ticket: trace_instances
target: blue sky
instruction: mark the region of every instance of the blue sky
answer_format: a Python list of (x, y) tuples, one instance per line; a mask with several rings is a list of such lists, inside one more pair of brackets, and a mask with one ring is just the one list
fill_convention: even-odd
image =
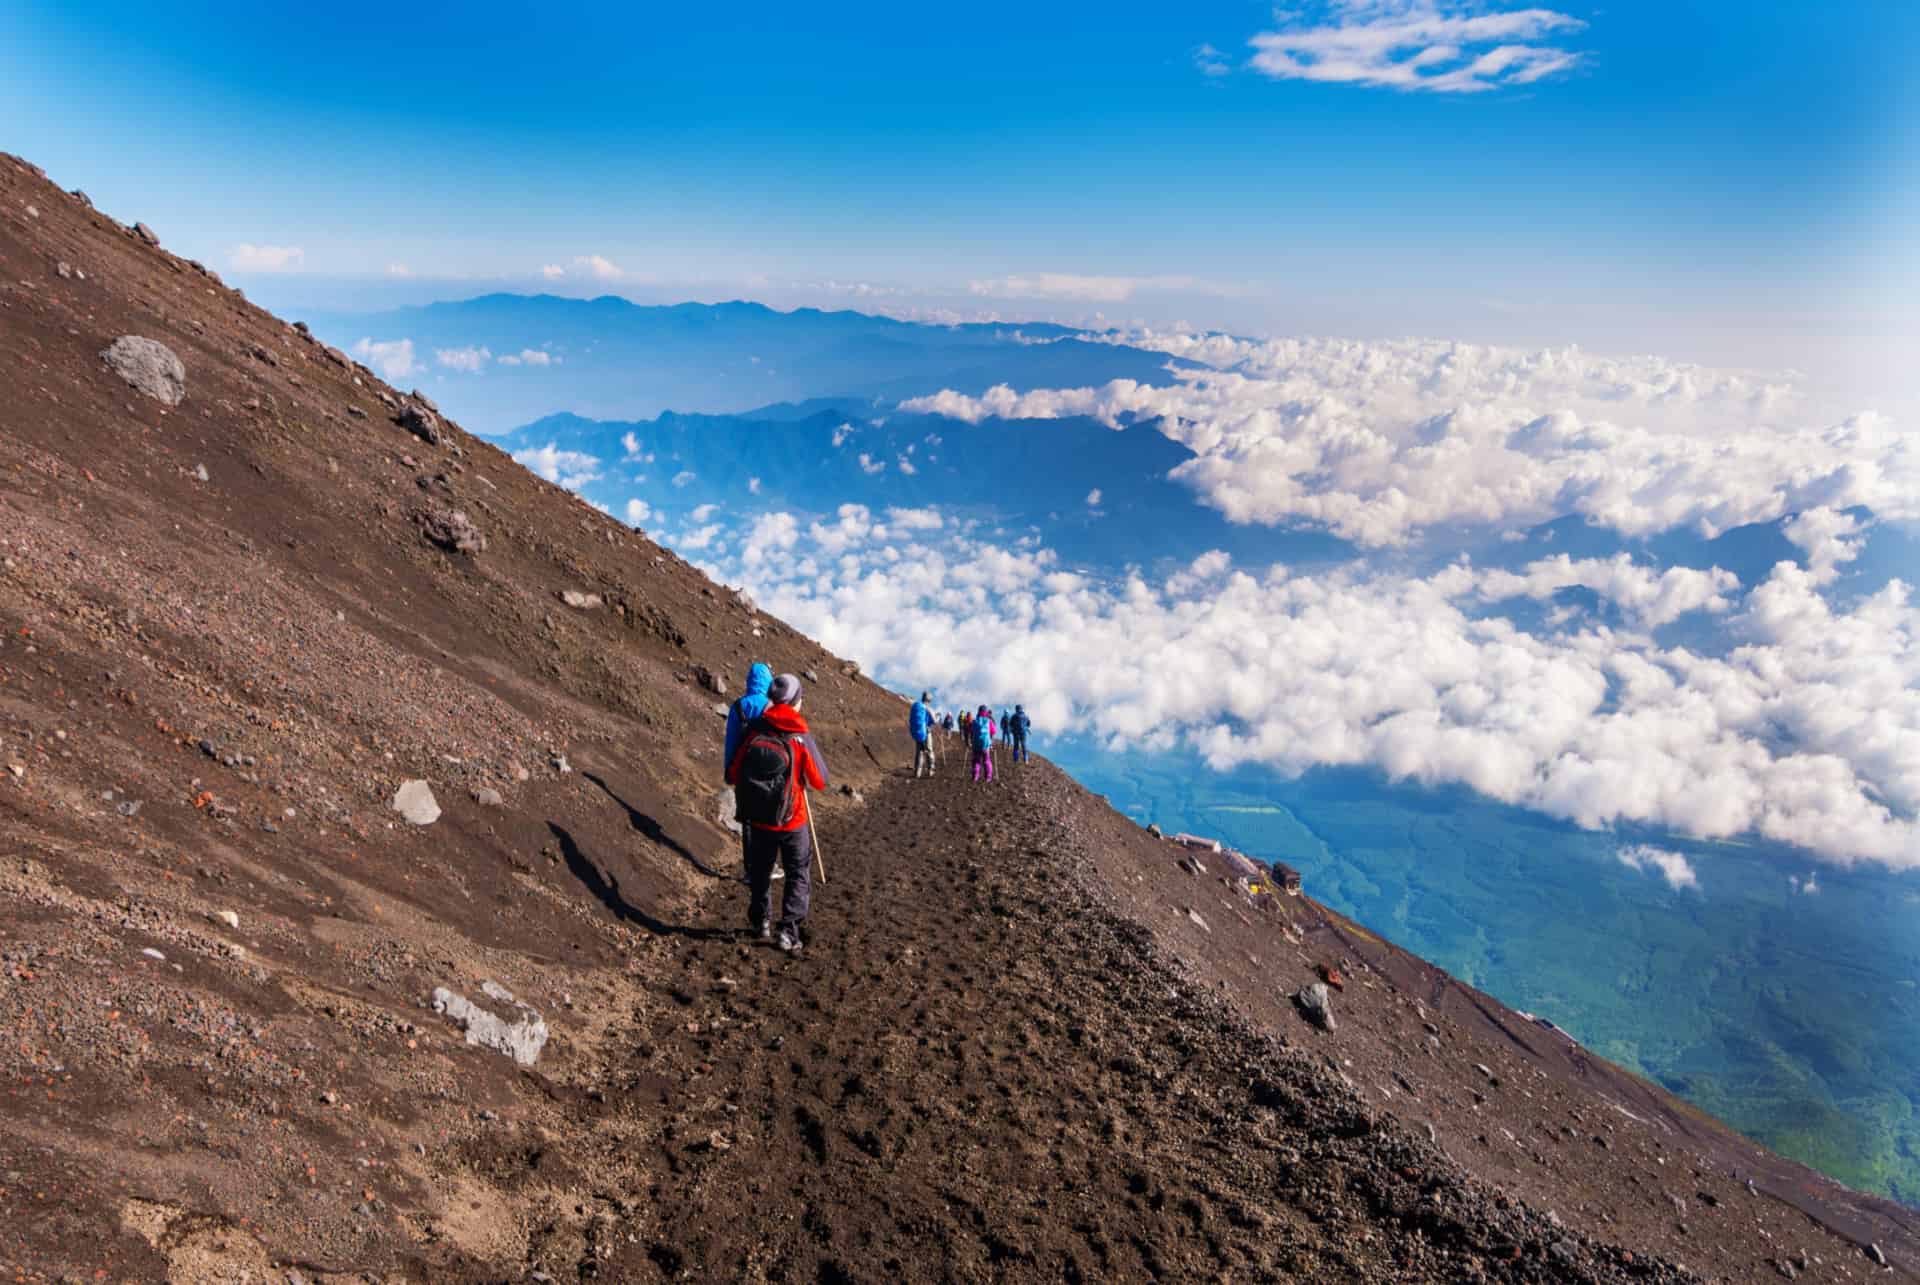
[[(1274, 9), (1245, 2), (1176, 6), (629, 6), (592, 11), (486, 3), (306, 7), (19, 0), (0, 11), (0, 142), (284, 306), (342, 306), (464, 294), (498, 283), (658, 299), (745, 297), (913, 312), (1173, 320), (1273, 333), (1441, 337), (1647, 351), (1730, 364), (1799, 365), (1879, 394), (1900, 383), (1915, 334), (1920, 134), (1902, 57), (1920, 31), (1912, 6), (1894, 3), (1565, 3), (1527, 14), (1497, 3), (1361, 0)], [(1465, 92), (1382, 84), (1424, 49), (1433, 72), (1456, 76), (1493, 49), (1522, 50)], [(1354, 71), (1338, 66), (1385, 26), (1425, 32)], [(1321, 78), (1276, 75), (1283, 61)]]

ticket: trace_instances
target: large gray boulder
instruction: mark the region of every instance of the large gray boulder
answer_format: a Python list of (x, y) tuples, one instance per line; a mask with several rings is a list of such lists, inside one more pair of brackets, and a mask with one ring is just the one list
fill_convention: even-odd
[(150, 338), (128, 335), (117, 339), (101, 353), (102, 360), (133, 388), (170, 406), (178, 405), (184, 399), (186, 371), (179, 357), (164, 344)]

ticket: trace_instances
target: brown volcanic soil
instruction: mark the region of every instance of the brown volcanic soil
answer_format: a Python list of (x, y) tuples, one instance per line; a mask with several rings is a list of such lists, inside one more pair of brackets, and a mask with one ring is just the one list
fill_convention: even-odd
[[(435, 447), (398, 428), (384, 384), (10, 159), (0, 155), (0, 1133), (0, 1273), (21, 1280), (1007, 1279), (1636, 1280), (1884, 1277), (1859, 1246), (1876, 1240), (1902, 1275), (1920, 1258), (1912, 1216), (1790, 1166), (1305, 900), (1255, 901), (1133, 826), (1043, 762), (994, 787), (904, 780), (903, 703), (645, 539), (454, 428)], [(733, 937), (744, 908), (733, 839), (715, 822), (720, 722), (698, 667), (736, 678), (750, 658), (817, 673), (806, 704), (839, 777), (870, 797), (821, 800), (830, 883), (819, 893), (816, 943), (797, 960)], [(534, 1069), (474, 1046), (423, 1001), (441, 984), (476, 998), (490, 979), (543, 1012), (554, 1034)], [(164, 341), (187, 365), (187, 398), (172, 410), (127, 388), (98, 355), (125, 333)], [(1332, 1033), (1308, 1027), (1287, 998), (1325, 963), (1345, 973)], [(482, 553), (448, 553), (423, 538), (423, 512), (462, 508), (488, 540)], [(428, 779), (445, 814), (415, 829), (386, 807), (401, 780)], [(563, 589), (601, 594), (597, 609), (564, 606)]]

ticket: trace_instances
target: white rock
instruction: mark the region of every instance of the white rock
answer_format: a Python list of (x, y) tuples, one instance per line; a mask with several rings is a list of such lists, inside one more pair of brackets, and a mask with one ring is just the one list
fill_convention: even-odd
[(394, 796), (390, 807), (410, 823), (419, 826), (431, 825), (440, 817), (441, 811), (427, 781), (415, 779), (404, 782)]
[(240, 925), (239, 915), (231, 910), (222, 910), (215, 913), (215, 919), (229, 928), (237, 930)]
[(433, 991), (431, 1002), (435, 1011), (446, 1015), (465, 1029), (467, 1043), (492, 1049), (512, 1057), (521, 1066), (531, 1066), (536, 1063), (549, 1036), (547, 1025), (539, 1014), (526, 1006), (519, 1006), (516, 1020), (508, 1022), (445, 987)]
[(601, 595), (570, 590), (563, 590), (559, 596), (565, 605), (582, 610), (590, 610), (599, 608), (603, 601)]

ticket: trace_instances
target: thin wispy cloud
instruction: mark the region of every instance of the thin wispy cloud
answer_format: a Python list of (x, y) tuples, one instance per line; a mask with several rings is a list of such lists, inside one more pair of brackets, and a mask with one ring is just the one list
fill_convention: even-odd
[(974, 296), (993, 298), (1067, 300), (1094, 303), (1121, 303), (1144, 291), (1180, 291), (1221, 296), (1238, 293), (1233, 287), (1188, 276), (1174, 275), (1149, 276), (1095, 275), (1044, 272), (971, 280), (967, 290)]
[(440, 366), (469, 373), (476, 373), (483, 369), (492, 357), (490, 350), (483, 346), (471, 346), (461, 348), (436, 350), (435, 358)]
[(1574, 68), (1582, 56), (1564, 43), (1587, 26), (1582, 20), (1545, 8), (1494, 10), (1437, 0), (1336, 0), (1273, 31), (1258, 33), (1249, 42), (1255, 50), (1251, 68), (1272, 78), (1350, 84), (1412, 92), (1474, 93), (1530, 84)]
[(1204, 75), (1212, 77), (1221, 77), (1229, 74), (1231, 70), (1231, 62), (1226, 54), (1211, 44), (1203, 44), (1192, 50), (1192, 59), (1196, 68)]
[(625, 270), (615, 263), (601, 255), (577, 256), (573, 261), (574, 267), (597, 280), (606, 281), (621, 280), (626, 274)]
[(264, 245), (242, 243), (233, 247), (230, 256), (230, 264), (235, 270), (266, 273), (296, 272), (303, 265), (304, 251), (301, 247)]

